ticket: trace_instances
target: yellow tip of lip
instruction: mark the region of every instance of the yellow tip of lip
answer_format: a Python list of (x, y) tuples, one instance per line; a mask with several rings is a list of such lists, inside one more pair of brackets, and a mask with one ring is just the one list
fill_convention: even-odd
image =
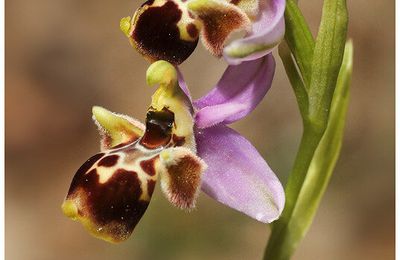
[(131, 23), (131, 17), (127, 16), (129, 17), (125, 17), (120, 20), (120, 28), (123, 33), (128, 37), (130, 36), (129, 33), (130, 33)]
[(70, 218), (74, 220), (77, 220), (78, 214), (78, 209), (74, 202), (69, 200), (65, 200), (67, 201), (64, 201), (61, 207), (64, 214), (65, 215)]
[(75, 221), (80, 221), (85, 228), (85, 229), (89, 231), (89, 233), (93, 235), (93, 236), (111, 243), (118, 243), (126, 239), (123, 238), (121, 239), (120, 240), (110, 235), (107, 231), (108, 230), (104, 230), (98, 226), (89, 219), (85, 217), (79, 216), (78, 211), (78, 209), (74, 202), (70, 200), (65, 200), (62, 205), (61, 207), (64, 214), (69, 218)]

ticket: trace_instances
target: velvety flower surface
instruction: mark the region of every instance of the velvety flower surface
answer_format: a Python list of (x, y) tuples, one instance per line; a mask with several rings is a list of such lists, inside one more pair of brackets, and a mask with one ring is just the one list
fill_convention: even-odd
[[(196, 47), (199, 37), (204, 45), (214, 56), (223, 56), (231, 64), (238, 64), (243, 61), (252, 60), (262, 57), (271, 52), (284, 36), (284, 18), (285, 0), (232, 0), (228, 1), (222, 0), (147, 0), (135, 13), (132, 19), (128, 17), (121, 19), (121, 28), (130, 40), (131, 44), (142, 54), (151, 61), (166, 60), (175, 65), (180, 64), (189, 57)], [(234, 31), (245, 31), (245, 37), (233, 41), (225, 46), (227, 39)]]
[(208, 168), (203, 177), (202, 190), (213, 198), (258, 220), (267, 223), (277, 219), (283, 209), (285, 198), (281, 184), (266, 162), (248, 140), (226, 125), (242, 118), (251, 112), (262, 99), (271, 85), (275, 67), (274, 57), (270, 54), (263, 58), (246, 62), (236, 66), (229, 66), (213, 90), (199, 100), (193, 101), (196, 110), (195, 123), (197, 127), (196, 139), (198, 154), (207, 164)]
[[(93, 117), (100, 130), (101, 136), (101, 152), (93, 156), (83, 164), (74, 177), (62, 208), (67, 216), (82, 223), (88, 231), (97, 237), (112, 242), (119, 242), (128, 238), (147, 208), (159, 175), (163, 193), (172, 204), (183, 209), (193, 208), (200, 189), (217, 200), (263, 222), (270, 222), (278, 218), (284, 206), (284, 194), (281, 184), (267, 164), (252, 145), (242, 136), (225, 125), (240, 119), (253, 110), (265, 94), (270, 86), (275, 64), (271, 54), (264, 58), (228, 68), (221, 80), (209, 94), (198, 100), (193, 102), (181, 75), (172, 65), (164, 61), (155, 62), (148, 68), (147, 81), (149, 85), (160, 84), (159, 88), (152, 97), (152, 101), (147, 113), (145, 125), (127, 116), (116, 114), (100, 107), (93, 107)], [(236, 70), (248, 69), (243, 81), (235, 82), (231, 80)], [(227, 107), (241, 107), (232, 112)]]

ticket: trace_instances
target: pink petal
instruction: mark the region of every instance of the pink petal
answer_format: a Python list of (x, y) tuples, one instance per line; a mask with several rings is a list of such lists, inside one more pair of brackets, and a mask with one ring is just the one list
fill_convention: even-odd
[(196, 124), (201, 128), (205, 128), (220, 123), (228, 124), (236, 121), (248, 115), (259, 103), (263, 98), (269, 89), (271, 85), (275, 69), (275, 62), (272, 53), (260, 59), (243, 63), (237, 66), (232, 65), (228, 67), (222, 77), (213, 90), (198, 100), (193, 103), (198, 110), (196, 114)]
[(196, 136), (199, 156), (205, 161), (208, 167), (203, 176), (203, 181), (202, 190), (207, 194), (218, 201), (264, 223), (269, 223), (277, 219), (280, 215), (283, 209), (285, 200), (284, 191), (280, 182), (268, 165), (265, 161), (249, 141), (235, 131), (225, 126), (220, 125), (213, 127), (199, 130)]
[(200, 110), (196, 117), (196, 126), (199, 128), (205, 128), (213, 126), (223, 122), (226, 118), (233, 117), (237, 114), (243, 113), (247, 107), (243, 104), (228, 103), (224, 104), (206, 107)]
[(285, 29), (284, 20), (285, 0), (264, 0), (260, 2), (260, 13), (257, 19), (252, 25), (252, 30), (246, 37), (234, 41), (224, 48), (223, 55), (229, 64), (239, 64), (244, 61), (257, 59), (271, 52), (280, 42), (284, 35)]

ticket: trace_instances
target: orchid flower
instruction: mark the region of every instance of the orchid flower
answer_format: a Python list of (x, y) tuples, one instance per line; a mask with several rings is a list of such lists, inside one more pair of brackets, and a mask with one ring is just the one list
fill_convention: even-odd
[[(96, 237), (112, 242), (119, 242), (128, 238), (146, 210), (151, 198), (158, 176), (160, 176), (161, 188), (167, 199), (175, 206), (182, 209), (193, 209), (200, 189), (218, 201), (267, 224), (277, 219), (281, 213), (284, 205), (284, 191), (278, 179), (251, 143), (238, 133), (225, 125), (242, 118), (252, 111), (265, 95), (271, 84), (275, 66), (272, 55), (236, 66), (229, 66), (213, 91), (198, 100), (192, 102), (188, 89), (179, 71), (171, 64), (165, 61), (157, 61), (149, 67), (146, 77), (148, 85), (159, 84), (147, 113), (145, 125), (130, 117), (114, 113), (100, 107), (93, 107), (93, 118), (101, 133), (101, 152), (93, 156), (80, 167), (73, 179), (62, 208), (65, 215), (82, 223), (86, 229)], [(243, 76), (239, 81), (234, 75), (239, 71), (244, 71)]]
[[(270, 53), (278, 44), (284, 36), (284, 20), (285, 0), (154, 0), (148, 0), (136, 11), (132, 18), (126, 17), (121, 20), (120, 26), (134, 47), (150, 61), (165, 60), (173, 64), (178, 65), (188, 58), (195, 49), (200, 38), (206, 48), (214, 55), (218, 57), (224, 56), (227, 62), (231, 64), (238, 64), (244, 61), (257, 59)], [(225, 46), (227, 40), (234, 31), (246, 31), (244, 38), (235, 40)]]

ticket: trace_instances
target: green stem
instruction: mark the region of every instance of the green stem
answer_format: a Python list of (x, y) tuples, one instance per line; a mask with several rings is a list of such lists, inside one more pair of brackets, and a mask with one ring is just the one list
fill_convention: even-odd
[(290, 190), (286, 189), (287, 194), (293, 192), (299, 194), (294, 203), (286, 204), (285, 210), (281, 218), (273, 225), (272, 232), (266, 251), (264, 259), (273, 260), (288, 260), (309, 228), (311, 224), (334, 169), (337, 160), (339, 156), (344, 132), (344, 128), (349, 96), (349, 90), (352, 67), (353, 48), (351, 42), (347, 42), (343, 62), (339, 73), (336, 87), (332, 102), (328, 124), (325, 132), (315, 148), (316, 137), (313, 134), (313, 130), (305, 128), (299, 151), (291, 177), (295, 174), (302, 176), (302, 172), (306, 172), (303, 182), (300, 178), (291, 178), (293, 187), (300, 187), (300, 190)]
[[(292, 237), (293, 231), (289, 225), (293, 211), (295, 208), (297, 200), (292, 198), (287, 197), (285, 208), (280, 218), (272, 227), (272, 231), (265, 253), (264, 259), (272, 260), (289, 259), (296, 247), (299, 241), (293, 241)], [(304, 129), (298, 152), (295, 161), (290, 177), (286, 186), (285, 193), (287, 194), (299, 194), (310, 164), (312, 160), (317, 147), (323, 134), (323, 132), (314, 129), (307, 124)]]
[(286, 71), (295, 93), (303, 120), (304, 130), (297, 155), (285, 189), (287, 203), (280, 219), (273, 224), (272, 231), (266, 250), (265, 259), (272, 260), (288, 260), (292, 255), (311, 224), (315, 213), (328, 182), (339, 154), (341, 141), (343, 132), (344, 118), (347, 106), (342, 99), (333, 96), (343, 88), (343, 82), (349, 82), (344, 78), (352, 73), (339, 73), (340, 67), (352, 68), (345, 63), (352, 60), (348, 58), (343, 60), (344, 49), (347, 30), (347, 13), (346, 0), (325, 0), (319, 32), (315, 44), (303, 16), (293, 0), (289, 0), (285, 14), (286, 21), (289, 21), (285, 38), (292, 53), (296, 60), (296, 64), (301, 74), (299, 74), (292, 57), (286, 45), (281, 45), (280, 54)]

